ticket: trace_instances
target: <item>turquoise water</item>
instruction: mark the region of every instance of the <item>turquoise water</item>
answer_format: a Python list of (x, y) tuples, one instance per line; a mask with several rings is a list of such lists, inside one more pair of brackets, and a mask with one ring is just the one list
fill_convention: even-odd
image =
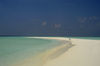
[(96, 40), (100, 40), (100, 37), (69, 37), (72, 38), (84, 39)]
[(14, 64), (16, 64), (16, 62), (23, 60), (29, 57), (34, 56), (38, 54), (54, 47), (58, 45), (59, 45), (59, 41), (53, 40), (38, 39), (33, 38), (21, 37), (0, 37), (0, 66), (10, 66)]

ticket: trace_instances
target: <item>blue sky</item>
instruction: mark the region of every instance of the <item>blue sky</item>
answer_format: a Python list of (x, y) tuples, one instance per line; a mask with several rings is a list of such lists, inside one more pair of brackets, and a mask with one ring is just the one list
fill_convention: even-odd
[(39, 35), (46, 36), (67, 36), (66, 32), (67, 33), (70, 33), (70, 36), (100, 36), (100, 1), (98, 0), (0, 0), (0, 35), (30, 35), (41, 36)]

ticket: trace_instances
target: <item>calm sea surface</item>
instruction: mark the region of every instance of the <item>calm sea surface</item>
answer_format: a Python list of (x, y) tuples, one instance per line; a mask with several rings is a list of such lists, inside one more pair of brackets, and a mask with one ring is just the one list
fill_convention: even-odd
[(84, 39), (96, 40), (100, 40), (100, 37), (69, 37), (72, 38)]
[(14, 64), (16, 62), (29, 57), (32, 56), (34, 56), (49, 49), (54, 47), (58, 45), (59, 43), (59, 41), (53, 40), (38, 39), (25, 37), (0, 37), (0, 66), (10, 66), (10, 64)]

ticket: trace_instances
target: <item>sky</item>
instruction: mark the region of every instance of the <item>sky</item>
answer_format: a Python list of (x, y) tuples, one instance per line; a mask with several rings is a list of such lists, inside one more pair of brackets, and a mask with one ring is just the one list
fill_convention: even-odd
[(35, 36), (100, 36), (100, 0), (0, 0), (0, 35), (22, 35), (26, 36), (30, 35)]

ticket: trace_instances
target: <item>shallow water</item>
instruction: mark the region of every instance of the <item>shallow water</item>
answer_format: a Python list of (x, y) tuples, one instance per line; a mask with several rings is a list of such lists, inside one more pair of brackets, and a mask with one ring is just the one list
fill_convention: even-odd
[(30, 57), (38, 55), (38, 54), (48, 50), (59, 45), (60, 45), (59, 41), (53, 40), (37, 39), (33, 38), (21, 37), (0, 37), (0, 66), (11, 66), (18, 63), (19, 62), (24, 60)]

